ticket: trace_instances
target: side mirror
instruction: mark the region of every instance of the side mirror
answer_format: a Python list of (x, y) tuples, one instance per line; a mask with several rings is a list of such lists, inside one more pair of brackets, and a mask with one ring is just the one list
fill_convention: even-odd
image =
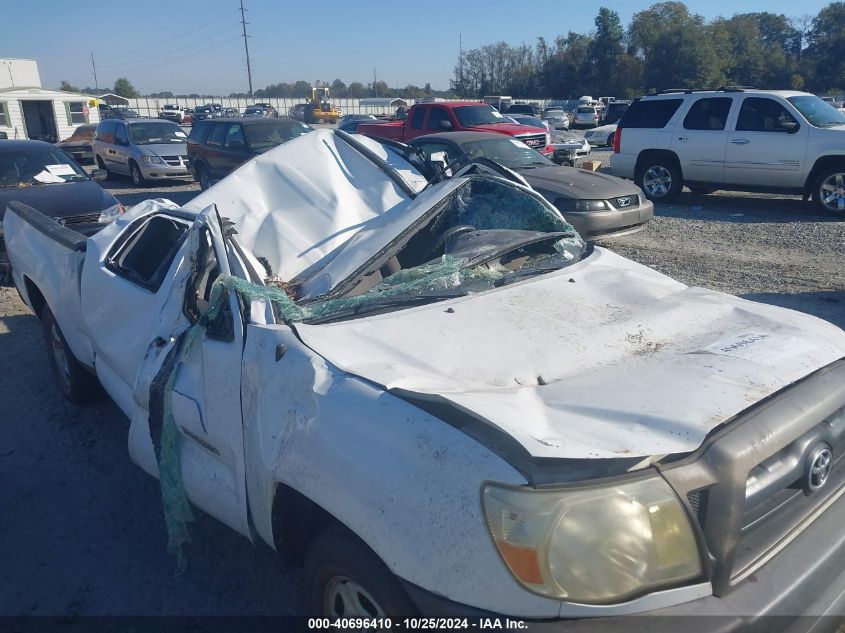
[(792, 134), (798, 131), (799, 127), (798, 123), (794, 121), (783, 121), (778, 124), (778, 129), (787, 133)]
[(447, 120), (441, 120), (439, 123), (439, 128), (442, 130), (447, 131), (451, 130), (453, 126), (451, 122)]
[(103, 169), (94, 169), (91, 173), (92, 180), (97, 181), (103, 181), (107, 179), (108, 175), (107, 171)]
[(228, 149), (233, 150), (243, 150), (244, 146), (244, 142), (239, 140), (232, 140), (227, 145)]

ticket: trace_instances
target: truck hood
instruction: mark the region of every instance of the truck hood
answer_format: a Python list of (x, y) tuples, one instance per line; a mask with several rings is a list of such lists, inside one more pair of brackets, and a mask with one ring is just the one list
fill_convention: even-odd
[[(318, 129), (287, 142), (249, 161), (215, 185), (191, 200), (184, 208), (198, 212), (214, 203), (221, 215), (236, 223), (239, 242), (259, 257), (266, 258), (274, 273), (285, 279), (291, 279), (355, 236), (367, 222), (389, 211), (398, 216), (414, 199), (372, 162), (329, 130)], [(376, 141), (358, 135), (354, 139), (390, 164), (414, 191), (421, 191), (428, 182), (411, 164)]]
[(466, 131), (494, 132), (511, 136), (520, 136), (538, 134), (546, 134), (547, 131), (543, 128), (537, 128), (523, 125), (508, 123), (499, 123), (495, 124), (485, 124), (464, 128), (462, 129)]
[(766, 397), (845, 355), (845, 331), (815, 317), (683, 284), (598, 247), (588, 258), (568, 268), (517, 284), (458, 299), (332, 324), (295, 326), (303, 341), (339, 368), (391, 389), (414, 393), (414, 397), (437, 399), (510, 435), (535, 458), (643, 458), (694, 451), (714, 428)]
[[(549, 166), (519, 171), (520, 175), (535, 189), (541, 192), (548, 192), (553, 193), (555, 197), (562, 197), (575, 199), (604, 200), (615, 197), (634, 194), (643, 195), (637, 186), (629, 181), (602, 173), (561, 166)], [(545, 196), (552, 201), (553, 197)]]

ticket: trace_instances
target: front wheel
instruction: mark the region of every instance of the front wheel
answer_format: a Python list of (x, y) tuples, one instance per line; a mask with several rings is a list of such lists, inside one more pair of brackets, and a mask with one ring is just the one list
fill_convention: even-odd
[(70, 401), (77, 404), (81, 404), (97, 400), (103, 393), (96, 377), (90, 373), (81, 365), (67, 345), (65, 338), (55, 319), (49, 307), (45, 305), (41, 316), (42, 326), (48, 353), (48, 361), (55, 379), (63, 395)]
[(397, 579), (377, 556), (361, 541), (342, 526), (328, 526), (316, 537), (309, 548), (304, 565), (306, 614), (333, 618), (356, 617), (370, 618), (413, 614), (417, 611)]
[(636, 183), (643, 191), (648, 199), (657, 202), (669, 202), (675, 199), (681, 190), (683, 183), (679, 168), (673, 161), (661, 157), (657, 157), (644, 162), (640, 168)]
[(610, 147), (613, 145), (615, 133), (611, 133), (607, 138), (606, 146)]
[(838, 214), (845, 214), (845, 167), (838, 167), (825, 170), (817, 177), (813, 187), (813, 198), (815, 203), (822, 211), (831, 212)]
[(139, 166), (134, 162), (130, 162), (130, 175), (133, 183), (136, 187), (140, 187), (145, 184), (145, 180), (140, 170)]
[(107, 179), (111, 177), (111, 173), (108, 169), (104, 161), (100, 155), (97, 155), (95, 159), (98, 168), (104, 170), (106, 173), (106, 177)]

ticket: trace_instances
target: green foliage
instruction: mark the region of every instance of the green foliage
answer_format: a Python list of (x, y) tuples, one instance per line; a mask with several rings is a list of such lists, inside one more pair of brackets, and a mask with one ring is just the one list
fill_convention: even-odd
[(654, 89), (679, 88), (714, 88), (726, 84), (750, 85), (762, 88), (801, 89), (822, 93), (836, 90), (845, 80), (845, 2), (835, 2), (822, 9), (817, 16), (790, 17), (768, 12), (744, 13), (707, 22), (701, 16), (691, 13), (683, 2), (670, 1), (657, 3), (635, 14), (626, 31), (616, 12), (606, 7), (599, 7), (594, 32), (559, 35), (552, 43), (540, 36), (534, 48), (500, 42), (465, 51), (456, 65), (452, 90), (461, 96), (476, 97), (492, 94), (557, 98), (574, 98), (584, 94), (632, 97)]
[(112, 92), (117, 95), (127, 98), (136, 98), (141, 96), (130, 81), (126, 77), (122, 77), (115, 80)]
[(78, 93), (81, 91), (78, 87), (71, 84), (67, 80), (62, 80), (59, 89), (61, 91)]

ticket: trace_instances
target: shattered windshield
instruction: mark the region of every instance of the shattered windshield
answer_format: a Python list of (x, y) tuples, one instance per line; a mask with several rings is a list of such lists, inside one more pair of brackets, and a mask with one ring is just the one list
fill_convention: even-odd
[(344, 291), (309, 299), (298, 298), (298, 281), (286, 282), (269, 276), (265, 287), (234, 278), (223, 279), (220, 283), (250, 299), (269, 299), (278, 317), (287, 321), (320, 323), (413, 306), (486, 291), (529, 277), (557, 270), (580, 260), (585, 251), (585, 243), (555, 208), (521, 188), (496, 178), (473, 176), (443, 200), (373, 257), (348, 280), (337, 285)]

